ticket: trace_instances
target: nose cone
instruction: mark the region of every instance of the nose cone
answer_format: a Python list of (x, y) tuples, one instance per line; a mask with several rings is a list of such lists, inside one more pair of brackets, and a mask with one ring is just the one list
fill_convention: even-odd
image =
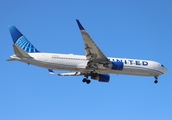
[(166, 74), (168, 71), (168, 69), (164, 67), (163, 69), (163, 73)]

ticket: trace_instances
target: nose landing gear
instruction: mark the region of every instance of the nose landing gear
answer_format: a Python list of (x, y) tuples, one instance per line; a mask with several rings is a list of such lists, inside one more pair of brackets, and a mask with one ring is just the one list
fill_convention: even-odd
[(156, 76), (154, 76), (155, 80), (154, 83), (157, 84), (158, 82), (158, 77)]

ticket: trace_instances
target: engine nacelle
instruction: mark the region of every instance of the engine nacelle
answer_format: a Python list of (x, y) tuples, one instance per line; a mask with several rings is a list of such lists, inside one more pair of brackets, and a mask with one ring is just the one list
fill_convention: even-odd
[(104, 63), (104, 67), (110, 68), (114, 70), (123, 70), (124, 65), (123, 62), (113, 62), (105, 64)]
[(111, 77), (107, 74), (98, 74), (96, 75), (91, 77), (91, 79), (94, 79), (99, 81), (100, 82), (109, 82), (110, 78)]

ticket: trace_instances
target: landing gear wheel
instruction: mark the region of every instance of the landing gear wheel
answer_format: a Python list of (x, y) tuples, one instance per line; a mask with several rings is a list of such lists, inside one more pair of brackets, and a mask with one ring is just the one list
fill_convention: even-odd
[(154, 83), (157, 84), (158, 82), (158, 76), (154, 76), (155, 80)]
[(87, 82), (87, 79), (85, 78), (84, 77), (82, 81), (83, 83)]
[(157, 84), (158, 82), (158, 80), (155, 80), (154, 83)]
[(89, 83), (92, 81), (88, 80), (86, 82), (87, 84), (91, 84)]
[(86, 79), (88, 78), (83, 78), (82, 82), (84, 83), (87, 82), (85, 83), (90, 84), (91, 80)]

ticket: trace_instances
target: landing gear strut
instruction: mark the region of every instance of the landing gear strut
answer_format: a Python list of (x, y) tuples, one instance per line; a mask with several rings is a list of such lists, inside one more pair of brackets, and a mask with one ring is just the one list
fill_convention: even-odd
[(157, 84), (158, 82), (158, 77), (156, 76), (154, 77), (155, 79), (154, 83)]
[(90, 80), (87, 78), (83, 78), (82, 82), (86, 83), (85, 82), (88, 84), (90, 84), (91, 80)]

